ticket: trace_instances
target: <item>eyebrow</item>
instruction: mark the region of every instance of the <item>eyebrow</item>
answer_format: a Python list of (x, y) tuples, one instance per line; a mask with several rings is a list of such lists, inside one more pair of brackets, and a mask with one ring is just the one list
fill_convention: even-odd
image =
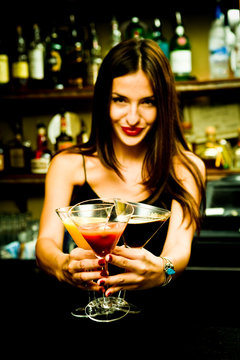
[[(141, 98), (141, 100), (155, 100), (155, 95), (152, 95), (148, 96)], [(112, 95), (123, 98), (123, 99), (127, 99), (127, 97), (116, 92), (112, 92)]]
[(112, 92), (112, 95), (126, 99), (127, 99), (127, 97), (116, 92)]

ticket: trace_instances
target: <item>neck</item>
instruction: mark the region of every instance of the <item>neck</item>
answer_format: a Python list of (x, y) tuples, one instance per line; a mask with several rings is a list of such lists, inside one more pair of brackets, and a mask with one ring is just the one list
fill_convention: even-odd
[(116, 157), (120, 164), (124, 167), (129, 166), (129, 164), (135, 162), (139, 162), (143, 163), (144, 158), (146, 153), (146, 147), (142, 144), (135, 146), (127, 146), (114, 140), (113, 144)]

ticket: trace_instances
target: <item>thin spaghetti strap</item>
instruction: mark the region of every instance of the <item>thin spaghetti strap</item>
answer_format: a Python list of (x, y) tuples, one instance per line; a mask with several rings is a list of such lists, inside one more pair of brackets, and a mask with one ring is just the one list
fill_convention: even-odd
[(83, 154), (82, 155), (83, 162), (83, 166), (84, 172), (85, 182), (87, 182), (87, 178), (86, 167), (85, 158)]

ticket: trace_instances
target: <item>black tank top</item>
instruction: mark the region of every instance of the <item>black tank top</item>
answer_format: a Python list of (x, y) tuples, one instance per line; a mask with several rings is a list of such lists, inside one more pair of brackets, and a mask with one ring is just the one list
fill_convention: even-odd
[[(83, 185), (75, 185), (73, 189), (70, 205), (74, 205), (79, 202), (90, 199), (99, 198), (99, 197), (96, 193), (91, 187), (87, 181), (87, 176), (84, 155), (83, 158), (83, 165), (84, 169), (85, 181)], [(156, 255), (160, 255), (164, 244), (168, 228), (169, 219), (161, 228), (157, 233), (145, 247), (147, 249)], [(154, 195), (155, 194), (151, 194), (148, 198), (141, 202), (146, 204), (150, 203), (152, 205), (159, 207), (163, 207), (163, 203), (162, 199), (158, 199), (152, 203), (151, 200)], [(168, 199), (168, 201), (164, 201), (165, 204), (167, 204), (167, 208), (170, 209), (171, 203), (171, 199)], [(137, 237), (137, 232), (136, 235)]]

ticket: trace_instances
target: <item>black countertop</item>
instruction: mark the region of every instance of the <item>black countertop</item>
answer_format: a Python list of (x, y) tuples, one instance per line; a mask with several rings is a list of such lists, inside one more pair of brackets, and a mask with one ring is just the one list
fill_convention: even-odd
[(65, 347), (75, 351), (80, 356), (87, 349), (92, 355), (95, 351), (100, 356), (108, 352), (110, 357), (121, 356), (143, 354), (147, 352), (159, 351), (159, 358), (176, 359), (175, 355), (181, 356), (185, 359), (216, 359), (223, 360), (240, 359), (240, 331), (239, 284), (240, 274), (237, 268), (230, 270), (200, 269), (196, 267), (190, 267), (177, 279), (168, 286), (144, 291), (127, 292), (126, 299), (142, 308), (141, 314), (137, 315), (129, 314), (121, 320), (106, 324), (97, 323), (89, 319), (72, 318), (70, 311), (76, 306), (87, 301), (87, 293), (63, 283), (59, 282), (54, 278), (47, 275), (37, 268), (34, 261), (2, 260), (0, 266), (1, 305), (0, 310), (1, 328), (5, 330), (0, 337), (2, 344), (9, 342), (15, 345), (17, 338), (22, 345), (16, 348), (19, 354), (26, 351), (25, 342), (38, 345), (38, 351), (44, 351), (46, 344), (56, 353)]

